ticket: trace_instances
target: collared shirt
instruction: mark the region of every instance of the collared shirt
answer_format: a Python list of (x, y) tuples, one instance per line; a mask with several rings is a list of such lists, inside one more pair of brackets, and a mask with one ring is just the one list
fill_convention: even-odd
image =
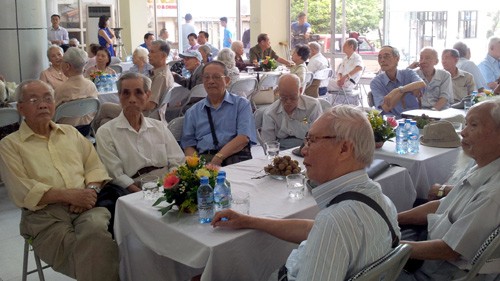
[(300, 94), (297, 107), (290, 116), (284, 110), (281, 100), (278, 100), (265, 109), (263, 116), (261, 132), (262, 139), (264, 142), (285, 139), (291, 137), (303, 140), (312, 123), (321, 115), (322, 111), (321, 105), (317, 99), (307, 96), (301, 95)]
[(185, 50), (189, 48), (190, 47), (189, 43), (188, 38), (187, 38), (190, 33), (197, 33), (193, 24), (189, 23), (184, 23), (183, 25), (182, 23), (181, 30), (183, 46), (182, 50)]
[(200, 153), (209, 150), (217, 149), (214, 145), (207, 114), (205, 107), (210, 108), (216, 134), (219, 144), (218, 150), (220, 149), (238, 135), (246, 135), (251, 143), (256, 143), (255, 128), (255, 124), (250, 103), (247, 99), (231, 94), (226, 91), (223, 102), (218, 108), (214, 108), (209, 102), (208, 97), (198, 102), (187, 111), (184, 118), (183, 131), (181, 142), (183, 148), (190, 147), (195, 147)]
[(203, 83), (202, 76), (202, 74), (203, 64), (200, 64), (189, 77), (185, 77), (180, 75), (174, 75), (173, 78), (175, 82), (186, 88), (190, 90), (195, 87), (195, 86)]
[(96, 135), (97, 151), (102, 161), (106, 167), (115, 184), (125, 188), (134, 183), (133, 175), (142, 168), (151, 166), (158, 167), (165, 167), (164, 172), (172, 168), (177, 167), (184, 162), (184, 154), (173, 135), (165, 124), (160, 121), (142, 116), (142, 123), (138, 132), (132, 128), (122, 111), (118, 117), (106, 123), (98, 129)]
[[(402, 70), (397, 70), (396, 79), (395, 81), (391, 81), (388, 76), (384, 73), (379, 74), (374, 78), (370, 84), (370, 86), (374, 100), (375, 107), (382, 110), (382, 106), (384, 97), (390, 92), (394, 89), (417, 81), (423, 81), (416, 73), (416, 72), (410, 69), (404, 69)], [(405, 103), (406, 107), (404, 109), (401, 101), (389, 112), (384, 113), (390, 113), (396, 115), (397, 118), (400, 118), (403, 111), (414, 109), (419, 109), (419, 103), (417, 99), (413, 94), (407, 93), (404, 98)]]
[(139, 72), (138, 66), (134, 64), (130, 68), (127, 72), (141, 73), (142, 74), (148, 77), (149, 77), (150, 70), (154, 69), (153, 68), (152, 64), (146, 63), (143, 68), (142, 72)]
[(41, 72), (39, 79), (51, 85), (54, 90), (62, 84), (68, 79), (64, 74), (62, 71), (60, 71), (56, 70), (53, 66), (51, 66), (45, 70)]
[(368, 196), (377, 202), (385, 212), (398, 236), (400, 235), (397, 219), (397, 212), (393, 203), (382, 192), (379, 184), (370, 180), (364, 170), (358, 170), (345, 175), (312, 189), (312, 195), (321, 209), (316, 218), (307, 240), (302, 242), (297, 250), (293, 250), (286, 263), (288, 271), (288, 280), (345, 280), (384, 255), (391, 251), (392, 239), (389, 228), (380, 215), (367, 205), (362, 202), (347, 200), (326, 208), (327, 204), (336, 196), (348, 191), (355, 191)]
[[(325, 57), (320, 53), (319, 53), (309, 58), (309, 62), (307, 65), (308, 71), (314, 73), (320, 70), (322, 70), (329, 67), (329, 63), (327, 58)], [(322, 80), (319, 87), (326, 87), (328, 84), (328, 80), (330, 79), (324, 79), (326, 80)]]
[(475, 90), (477, 90), (480, 88), (488, 88), (487, 84), (480, 70), (477, 65), (473, 62), (465, 58), (461, 57), (458, 62), (457, 64), (457, 68), (461, 70), (465, 71), (473, 75), (475, 84), (476, 84)]
[(498, 186), (500, 179), (500, 158), (481, 168), (473, 167), (465, 177), (461, 180), (459, 185), (455, 186), (449, 194), (440, 200), (440, 205), (434, 214), (428, 214), (428, 239), (442, 239), (448, 246), (461, 255), (460, 259), (451, 263), (441, 260), (425, 261), (420, 270), (416, 272), (417, 276), (421, 274), (434, 278), (431, 280), (440, 280), (453, 275), (461, 271), (454, 264), (468, 264), (480, 247), (483, 242), (500, 223), (500, 216), (494, 214), (500, 213), (500, 190)]
[(304, 93), (306, 87), (307, 81), (305, 80), (306, 76), (307, 71), (308, 72), (305, 62), (303, 63), (294, 65), (290, 67), (290, 73), (293, 74), (297, 75), (300, 81), (300, 85), (302, 89), (301, 95), (303, 93)]
[[(76, 75), (68, 78), (66, 82), (59, 86), (55, 91), (55, 102), (57, 106), (65, 102), (85, 98), (98, 98), (98, 93), (96, 87), (94, 83), (88, 79), (84, 78), (83, 75)], [(95, 114), (90, 114), (82, 117), (72, 118), (61, 118), (57, 123), (70, 124), (74, 126), (83, 125), (89, 124), (94, 118)]]
[(452, 77), (453, 97), (452, 103), (456, 103), (461, 101), (465, 97), (472, 94), (472, 92), (477, 88), (474, 81), (474, 77), (468, 72), (457, 69), (458, 71), (456, 76)]
[(52, 25), (48, 30), (48, 37), (47, 37), (49, 41), (60, 40), (64, 41), (63, 42), (63, 44), (68, 44), (69, 42), (69, 38), (68, 31), (64, 28), (60, 26), (59, 25), (58, 29), (54, 29)]
[[(151, 76), (152, 83), (151, 86), (151, 91), (152, 93), (149, 100), (157, 104), (157, 108), (159, 106), (162, 99), (166, 94), (168, 90), (174, 86), (174, 78), (169, 68), (168, 69), (167, 65), (151, 70), (152, 75)], [(143, 111), (144, 115), (148, 117), (151, 112), (147, 111)], [(159, 120), (159, 116), (149, 116)]]
[(453, 90), (451, 76), (447, 71), (440, 69), (436, 69), (431, 81), (427, 81), (422, 71), (419, 69), (415, 72), (425, 81), (426, 85), (424, 92), (421, 99), (421, 107), (425, 109), (433, 108), (437, 101), (441, 98), (446, 98), (447, 102), (441, 109), (447, 109), (450, 105), (450, 103), (453, 99)]
[[(339, 74), (346, 75), (358, 66), (362, 68), (364, 67), (361, 56), (355, 52), (349, 57), (345, 56), (338, 68), (336, 75), (329, 80), (328, 85), (328, 91), (340, 91), (341, 89), (337, 84), (337, 79)], [(351, 90), (356, 86), (348, 78), (344, 83), (343, 90)], [(358, 82), (361, 77), (362, 71), (358, 71), (350, 78), (356, 82)]]
[(9, 193), (11, 199), (19, 208), (26, 208), (33, 211), (42, 209), (47, 205), (38, 205), (40, 200), (49, 189), (83, 189), (89, 182), (100, 182), (110, 180), (106, 171), (91, 143), (72, 126), (50, 123), (51, 131), (48, 138), (34, 133), (26, 122), (22, 122), (19, 130), (5, 137), (0, 143), (0, 171)]
[[(490, 55), (487, 55), (486, 57), (478, 66), (482, 74), (485, 79), (486, 83), (489, 83), (497, 81), (500, 77), (500, 60), (499, 60), (495, 58)], [(491, 89), (487, 86), (486, 87), (487, 89)]]
[(268, 56), (273, 59), (277, 60), (279, 57), (272, 48), (269, 48), (265, 50), (262, 50), (258, 44), (256, 45), (250, 49), (249, 54), (250, 52), (250, 63), (252, 63), (255, 61), (259, 62), (262, 60), (266, 60), (264, 59)]

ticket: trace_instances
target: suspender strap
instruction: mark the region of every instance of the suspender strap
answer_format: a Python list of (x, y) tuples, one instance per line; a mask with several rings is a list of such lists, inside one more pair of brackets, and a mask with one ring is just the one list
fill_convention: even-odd
[(218, 144), (219, 144), (215, 131), (213, 120), (211, 114), (211, 110), (209, 107), (205, 107), (205, 108), (207, 112), (208, 117), (211, 131), (212, 137), (213, 139), (214, 149), (217, 150), (219, 149)]
[(379, 204), (369, 197), (365, 195), (358, 192), (349, 191), (341, 194), (332, 199), (327, 205), (327, 207), (342, 201), (351, 200), (359, 201), (367, 205), (376, 211), (384, 220), (388, 226), (391, 233), (392, 239), (392, 248), (397, 247), (399, 243), (399, 239), (396, 234), (395, 231), (386, 214), (380, 206)]

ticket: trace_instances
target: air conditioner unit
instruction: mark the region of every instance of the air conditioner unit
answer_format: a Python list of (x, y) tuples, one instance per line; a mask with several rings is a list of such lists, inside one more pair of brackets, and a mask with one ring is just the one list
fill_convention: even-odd
[(112, 21), (113, 23), (114, 10), (112, 5), (87, 5), (87, 18), (86, 25), (87, 23), (86, 34), (86, 42), (87, 50), (90, 51), (90, 44), (94, 43), (98, 44), (98, 33), (99, 29), (98, 25), (100, 16), (104, 15), (111, 18), (109, 29), (113, 27)]

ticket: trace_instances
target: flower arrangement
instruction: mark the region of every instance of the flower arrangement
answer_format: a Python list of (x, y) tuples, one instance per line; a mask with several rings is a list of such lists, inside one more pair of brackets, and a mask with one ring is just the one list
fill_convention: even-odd
[(200, 183), (200, 178), (204, 176), (208, 177), (210, 185), (214, 187), (219, 168), (220, 167), (210, 164), (205, 164), (205, 159), (196, 155), (186, 157), (186, 163), (180, 166), (176, 169), (166, 174), (162, 184), (164, 194), (152, 206), (156, 206), (165, 201), (172, 204), (168, 206), (160, 208), (160, 211), (163, 215), (173, 208), (173, 206), (177, 206), (180, 212), (194, 213), (197, 209), (197, 190)]
[(101, 76), (108, 74), (103, 71), (97, 70), (98, 71), (94, 71), (89, 74), (90, 78), (92, 81), (92, 82), (96, 83), (96, 78), (100, 77)]
[(473, 103), (475, 104), (479, 102), (483, 101), (490, 98), (494, 96), (494, 95), (493, 91), (486, 89), (484, 89), (483, 92), (480, 92), (475, 95), (473, 95)]
[[(374, 135), (375, 141), (376, 142), (383, 142), (395, 137), (395, 133), (393, 127), (396, 124), (391, 124), (387, 121), (383, 119), (382, 115), (377, 111), (373, 110), (375, 111), (370, 111), (368, 114), (368, 119), (372, 127)], [(390, 122), (395, 122), (395, 119), (391, 119), (392, 121)]]
[(418, 116), (414, 118), (416, 122), (416, 124), (419, 129), (423, 129), (426, 125), (434, 121), (435, 120), (431, 118), (427, 115), (423, 114), (420, 116)]
[(269, 70), (273, 70), (277, 68), (277, 63), (275, 59), (270, 57), (271, 56), (266, 56), (265, 60), (262, 60), (260, 64), (260, 66), (262, 69)]

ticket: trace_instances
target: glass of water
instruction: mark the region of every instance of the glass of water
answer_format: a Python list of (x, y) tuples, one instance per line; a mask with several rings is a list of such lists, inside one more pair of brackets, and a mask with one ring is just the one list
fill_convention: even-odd
[(298, 200), (303, 198), (304, 196), (304, 192), (305, 176), (301, 174), (292, 174), (287, 176), (286, 176), (288, 192), (289, 198), (293, 200)]
[(150, 201), (156, 200), (159, 195), (159, 185), (158, 187), (159, 177), (157, 176), (149, 175), (141, 178), (141, 187), (143, 191), (143, 199)]
[(280, 143), (277, 141), (271, 141), (265, 143), (265, 147), (268, 158), (270, 160), (274, 159), (275, 157), (279, 155), (280, 147)]
[(250, 206), (250, 196), (248, 192), (240, 191), (234, 191), (232, 194), (231, 205), (231, 209), (237, 212), (248, 215), (249, 214)]
[(473, 101), (471, 99), (467, 99), (465, 100), (464, 101), (464, 108), (465, 112), (469, 112), (468, 111), (473, 104)]

